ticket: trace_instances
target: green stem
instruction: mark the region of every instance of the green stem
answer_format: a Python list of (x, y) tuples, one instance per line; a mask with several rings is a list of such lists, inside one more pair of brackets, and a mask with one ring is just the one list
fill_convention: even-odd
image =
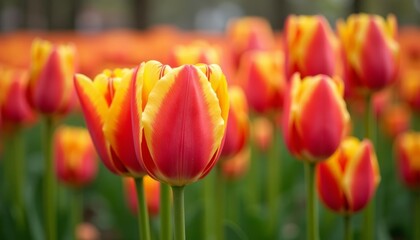
[(171, 218), (171, 189), (169, 185), (164, 183), (160, 183), (160, 211), (161, 233), (161, 240), (170, 240), (172, 239)]
[(203, 238), (207, 240), (214, 240), (216, 237), (215, 204), (215, 183), (216, 177), (215, 170), (212, 170), (203, 180), (203, 191), (204, 213), (203, 230), (204, 234)]
[[(279, 188), (280, 190), (280, 183), (281, 173), (280, 160), (277, 149), (281, 145), (277, 143), (278, 138), (275, 130), (273, 134), (273, 140), (267, 161), (267, 197), (268, 209), (269, 221), (267, 225), (269, 236), (273, 235), (278, 223), (279, 207), (279, 203), (278, 201), (280, 193)], [(273, 127), (276, 129), (274, 124)]]
[(419, 229), (420, 223), (420, 191), (416, 191), (418, 192), (413, 192), (413, 197), (414, 211), (413, 228), (412, 226), (413, 232), (413, 238), (411, 239), (420, 239), (420, 227)]
[(215, 170), (216, 170), (216, 182), (215, 186), (216, 190), (216, 193), (212, 198), (215, 203), (216, 209), (215, 208), (216, 214), (216, 222), (217, 226), (216, 231), (216, 239), (221, 240), (225, 239), (224, 238), (224, 224), (225, 202), (225, 193), (224, 191), (226, 183), (222, 172), (221, 163), (218, 163)]
[[(373, 197), (368, 205), (364, 211), (363, 218), (363, 222), (362, 233), (363, 239), (370, 240), (370, 239), (374, 239), (374, 224), (375, 218), (374, 220), (375, 208), (375, 197)], [(369, 92), (366, 97), (366, 110), (364, 122), (365, 128), (365, 138), (369, 139), (371, 140), (373, 145), (375, 145), (374, 142), (373, 124), (374, 118), (373, 105), (371, 101), (371, 95)]]
[(411, 129), (414, 131), (420, 132), (420, 112), (418, 111), (413, 111), (411, 122)]
[(174, 201), (174, 214), (175, 234), (175, 240), (184, 240), (186, 239), (185, 228), (185, 219), (184, 198), (184, 186), (172, 186), (172, 189)]
[(239, 214), (238, 213), (238, 203), (240, 202), (238, 198), (237, 193), (238, 188), (236, 180), (230, 180), (232, 181), (228, 181), (226, 185), (224, 190), (226, 194), (225, 198), (227, 202), (226, 213), (228, 219), (233, 222), (239, 224), (238, 221)]
[(10, 145), (12, 152), (11, 166), (14, 168), (11, 171), (11, 175), (13, 178), (11, 179), (13, 195), (14, 199), (14, 208), (16, 215), (17, 225), (20, 231), (23, 232), (25, 228), (25, 214), (23, 190), (24, 190), (24, 179), (25, 175), (24, 170), (24, 146), (21, 129), (18, 127), (11, 135), (10, 141)]
[(256, 143), (251, 139), (250, 138), (251, 154), (250, 165), (247, 176), (246, 180), (247, 182), (247, 194), (248, 206), (250, 210), (254, 210), (258, 203), (258, 198), (260, 192), (259, 189), (259, 165), (260, 165), (258, 161), (260, 160), (258, 156), (258, 151), (256, 145)]
[(314, 183), (315, 175), (315, 168), (316, 164), (311, 162), (306, 162), (305, 165), (305, 179), (306, 183), (307, 205), (307, 239), (310, 240), (318, 240), (319, 238), (319, 233), (317, 213), (317, 203), (315, 195), (315, 187)]
[(71, 216), (71, 226), (73, 238), (75, 240), (77, 240), (76, 231), (77, 226), (83, 219), (82, 220), (83, 212), (83, 192), (79, 189), (73, 189), (72, 194), (72, 205), (70, 214)]
[(52, 139), (54, 130), (53, 121), (52, 117), (45, 117), (44, 136), (44, 158), (45, 162), (44, 177), (44, 199), (45, 225), (46, 238), (49, 240), (56, 240), (56, 216), (57, 182), (54, 173), (55, 168), (54, 163), (52, 156)]
[(351, 219), (351, 215), (345, 215), (344, 218), (344, 235), (345, 233), (344, 238), (346, 240), (351, 240), (352, 238), (352, 234)]
[(143, 177), (138, 177), (140, 178), (135, 178), (136, 188), (137, 192), (138, 210), (138, 215), (139, 239), (146, 240), (150, 240), (151, 238), (150, 231), (150, 227), (148, 213), (147, 205), (145, 197), (143, 182)]

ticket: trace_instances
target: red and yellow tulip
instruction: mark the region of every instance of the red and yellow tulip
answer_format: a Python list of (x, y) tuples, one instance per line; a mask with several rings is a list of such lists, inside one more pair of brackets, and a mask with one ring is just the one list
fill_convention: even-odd
[(75, 77), (74, 82), (86, 123), (97, 151), (105, 166), (111, 171), (116, 174), (137, 177), (147, 174), (137, 158), (133, 141), (133, 128), (131, 123), (130, 98), (129, 90), (132, 80), (132, 71), (128, 69), (116, 69), (112, 71), (106, 70), (95, 77), (93, 81), (84, 75), (78, 74)]
[(399, 86), (400, 94), (404, 100), (406, 102), (407, 102), (412, 109), (418, 112), (420, 112), (420, 69), (408, 69), (402, 74), (402, 78), (399, 82)]
[(248, 148), (244, 148), (244, 149), (233, 156), (220, 163), (221, 165), (222, 173), (224, 177), (230, 180), (235, 180), (240, 178), (246, 174), (249, 168), (250, 162), (250, 149)]
[[(160, 183), (149, 176), (146, 175), (143, 179), (143, 184), (148, 212), (151, 217), (156, 216), (159, 212), (160, 187)], [(138, 211), (138, 205), (136, 184), (134, 179), (129, 177), (123, 177), (124, 188), (125, 194), (128, 205), (132, 213), (136, 215)]]
[(86, 129), (78, 127), (62, 126), (56, 130), (54, 138), (54, 156), (56, 163), (56, 173), (59, 180), (64, 184), (75, 187), (80, 187), (90, 183), (95, 178), (97, 170), (97, 155), (88, 131)]
[(227, 124), (225, 141), (222, 149), (221, 156), (225, 158), (226, 157), (228, 158), (233, 156), (243, 150), (247, 142), (249, 135), (249, 128), (248, 107), (245, 95), (242, 89), (236, 86), (234, 86), (229, 88), (230, 109), (228, 118), (229, 120)]
[(400, 135), (396, 140), (394, 149), (397, 163), (399, 171), (401, 178), (406, 186), (413, 189), (420, 189), (420, 132), (407, 132)]
[(357, 138), (351, 137), (347, 137), (341, 144), (339, 149), (327, 160), (316, 165), (316, 184), (319, 197), (326, 207), (334, 211), (344, 214), (350, 214), (359, 211), (365, 207), (373, 197), (380, 180), (379, 168), (375, 152), (371, 142), (366, 139), (360, 142)]
[(361, 87), (373, 90), (377, 90), (385, 87), (395, 80), (399, 67), (399, 46), (396, 39), (397, 35), (397, 22), (395, 17), (390, 14), (386, 20), (377, 15), (359, 14), (349, 16), (346, 22), (342, 21), (338, 21), (337, 26), (339, 35), (344, 51), (344, 69), (345, 77), (349, 78), (349, 82), (356, 87)]
[(273, 139), (273, 135), (275, 130), (273, 125), (271, 121), (266, 117), (262, 116), (254, 118), (252, 124), (252, 137), (254, 142), (256, 146), (260, 151), (265, 152), (269, 150), (272, 145)]
[(285, 22), (285, 42), (284, 46), (285, 54), (285, 68), (287, 80), (289, 80), (294, 73), (299, 72), (303, 77), (321, 74), (332, 76), (336, 73), (337, 41), (326, 19), (322, 15), (308, 16), (302, 16), (290, 15)]
[(221, 64), (221, 50), (215, 46), (213, 46), (208, 43), (204, 41), (195, 41), (191, 43), (184, 45), (178, 45), (173, 48), (170, 52), (168, 61), (169, 65), (175, 67), (180, 66), (186, 64), (195, 64), (199, 63), (210, 64)]
[(278, 51), (249, 51), (242, 56), (237, 76), (237, 84), (241, 86), (244, 90), (248, 101), (249, 107), (256, 112), (263, 113), (270, 110), (281, 108), (283, 101), (283, 94), (285, 87), (285, 83), (283, 75), (283, 70), (282, 53)]
[(135, 145), (149, 175), (158, 180), (173, 186), (183, 186), (203, 178), (214, 166), (221, 152), (229, 110), (229, 102), (226, 78), (218, 65), (184, 65), (173, 69), (155, 61), (150, 61), (141, 65), (135, 72), (135, 80), (132, 91), (132, 107)]
[(319, 75), (311, 77), (307, 77), (301, 80), (299, 74), (295, 74), (292, 80), (288, 95), (285, 100), (285, 106), (283, 120), (283, 137), (290, 152), (294, 155), (308, 161), (317, 161), (326, 159), (334, 153), (339, 146), (342, 139), (346, 136), (350, 118), (343, 97), (343, 83), (337, 79), (332, 79), (325, 75)]
[(73, 45), (59, 45), (57, 46), (47, 41), (37, 39), (32, 43), (31, 56), (31, 64), (29, 74), (30, 81), (29, 84), (29, 100), (36, 110), (44, 114), (63, 114), (68, 112), (75, 104), (75, 97), (72, 78), (75, 72), (75, 49)]

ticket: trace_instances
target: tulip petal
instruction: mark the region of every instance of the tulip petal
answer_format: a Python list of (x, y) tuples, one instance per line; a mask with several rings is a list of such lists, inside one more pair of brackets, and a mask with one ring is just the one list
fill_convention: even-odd
[(197, 180), (203, 172), (220, 146), (224, 134), (225, 122), (221, 116), (222, 112), (216, 95), (205, 75), (195, 67), (190, 65), (185, 65), (170, 72), (157, 82), (150, 95), (142, 116), (145, 137), (151, 157), (155, 163), (151, 168), (158, 168), (161, 175), (158, 179), (171, 180), (171, 184), (181, 186)]
[(337, 212), (341, 212), (346, 209), (346, 201), (341, 185), (341, 176), (342, 174), (337, 163), (339, 162), (336, 160), (338, 153), (333, 157), (325, 162), (318, 163), (316, 169), (316, 182), (317, 186), (318, 194), (323, 203), (331, 209)]
[(89, 131), (96, 149), (106, 167), (115, 174), (121, 174), (128, 173), (128, 171), (119, 160), (111, 158), (112, 153), (109, 148), (109, 144), (106, 140), (102, 129), (108, 112), (108, 105), (104, 97), (94, 85), (94, 83), (87, 77), (78, 73), (74, 79), (75, 86)]

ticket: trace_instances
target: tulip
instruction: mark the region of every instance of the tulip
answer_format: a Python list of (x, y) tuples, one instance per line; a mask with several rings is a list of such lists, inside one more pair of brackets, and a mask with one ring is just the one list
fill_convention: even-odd
[(230, 47), (232, 51), (234, 66), (238, 66), (241, 57), (245, 52), (253, 50), (261, 50), (266, 51), (274, 49), (274, 34), (269, 22), (265, 19), (260, 17), (244, 17), (235, 19), (229, 21), (227, 27), (227, 35)]
[(410, 128), (410, 117), (411, 115), (409, 109), (405, 105), (393, 103), (395, 104), (388, 105), (385, 109), (381, 117), (380, 121), (382, 129), (385, 134), (393, 139), (397, 137), (400, 134), (406, 131)]
[[(149, 176), (144, 176), (144, 185), (146, 198), (147, 208), (150, 216), (156, 216), (159, 212), (159, 203), (160, 187), (159, 182), (153, 179)], [(137, 193), (134, 178), (125, 177), (123, 179), (126, 199), (129, 207), (132, 213), (138, 213), (138, 208)]]
[(132, 90), (132, 114), (135, 146), (149, 175), (161, 182), (169, 184), (172, 188), (174, 196), (175, 234), (176, 239), (185, 239), (184, 194), (183, 190), (185, 185), (192, 183), (206, 176), (215, 164), (222, 150), (229, 109), (228, 91), (225, 76), (218, 65), (184, 65), (173, 69), (156, 61), (149, 61), (141, 65), (134, 71), (135, 79)]
[(265, 152), (269, 150), (272, 145), (274, 132), (273, 125), (268, 118), (264, 117), (258, 117), (256, 118), (255, 118), (252, 124), (252, 129), (253, 142), (254, 140), (256, 146), (261, 152)]
[(352, 214), (357, 212), (364, 208), (372, 198), (380, 181), (380, 177), (379, 168), (375, 152), (371, 142), (367, 139), (360, 141), (354, 137), (347, 137), (341, 144), (339, 149), (329, 158), (325, 161), (318, 164), (316, 168), (316, 182), (318, 194), (325, 206), (334, 211), (343, 214)]
[(28, 76), (26, 72), (21, 70), (10, 68), (2, 67), (0, 70), (0, 107), (2, 119), (2, 123), (5, 128), (28, 124), (35, 120), (35, 115), (26, 97), (26, 93), (28, 84)]
[(420, 113), (420, 70), (416, 69), (407, 69), (402, 75), (402, 77), (399, 83), (399, 86), (400, 94), (404, 100), (413, 110)]
[(420, 134), (419, 132), (407, 132), (400, 135), (396, 140), (394, 149), (398, 167), (400, 176), (404, 184), (408, 187), (412, 189), (420, 189)]
[(225, 178), (232, 180), (238, 179), (241, 177), (246, 173), (249, 167), (250, 159), (250, 149), (246, 148), (239, 152), (235, 155), (227, 159), (221, 163), (222, 165), (222, 171)]
[(398, 71), (399, 47), (396, 39), (397, 35), (397, 23), (396, 18), (392, 15), (388, 16), (386, 20), (381, 17), (376, 15), (360, 14), (354, 14), (347, 18), (346, 22), (342, 21), (338, 21), (337, 26), (339, 36), (343, 47), (344, 55), (344, 71), (346, 76), (352, 84), (358, 87), (366, 88), (372, 90), (378, 90), (387, 86), (395, 80)]
[(245, 95), (242, 89), (236, 86), (229, 88), (230, 109), (228, 117), (229, 120), (227, 124), (225, 141), (222, 150), (221, 154), (224, 158), (228, 158), (235, 155), (244, 149), (249, 135), (249, 130), (248, 107)]
[(286, 99), (283, 120), (283, 137), (290, 152), (297, 157), (311, 162), (323, 160), (333, 154), (346, 134), (350, 118), (343, 97), (343, 87), (342, 82), (336, 79), (334, 80), (324, 75), (319, 75), (312, 77), (306, 77), (302, 81), (297, 73), (292, 79), (289, 94)]
[(105, 166), (112, 172), (119, 175), (123, 175), (135, 177), (140, 177), (147, 174), (137, 159), (134, 146), (132, 139), (132, 134), (133, 130), (131, 122), (130, 101), (130, 94), (127, 92), (131, 83), (131, 73), (129, 69), (115, 69), (114, 71), (106, 70), (103, 73), (99, 74), (92, 80), (85, 76), (80, 74), (76, 75), (74, 80), (76, 91), (78, 95), (87, 126), (97, 151)]
[(91, 139), (87, 130), (83, 128), (76, 127), (62, 126), (56, 130), (54, 138), (54, 153), (56, 164), (56, 173), (59, 180), (64, 184), (75, 187), (81, 187), (91, 182), (96, 175), (97, 170), (96, 153)]
[(180, 66), (186, 64), (195, 64), (200, 63), (211, 64), (213, 63), (220, 64), (221, 60), (220, 57), (221, 54), (220, 49), (207, 43), (203, 41), (196, 41), (186, 45), (178, 45), (173, 48), (170, 52), (168, 61), (169, 65), (175, 67)]
[(72, 80), (75, 70), (75, 49), (73, 45), (62, 45), (56, 46), (47, 41), (37, 39), (32, 43), (31, 56), (31, 64), (29, 72), (30, 78), (28, 93), (29, 95), (29, 100), (36, 110), (44, 114), (50, 115), (53, 114), (63, 114), (68, 112), (75, 103), (75, 98)]
[(242, 56), (237, 76), (238, 83), (245, 91), (249, 106), (253, 110), (258, 113), (263, 113), (273, 109), (279, 109), (283, 103), (283, 94), (285, 86), (285, 82), (283, 76), (283, 66), (281, 53), (277, 51), (274, 52), (270, 51), (249, 51)]
[(285, 71), (287, 80), (289, 80), (294, 73), (299, 72), (303, 77), (321, 74), (332, 76), (335, 74), (336, 69), (337, 41), (327, 21), (324, 17), (319, 15), (311, 16), (300, 16), (290, 15), (285, 22), (285, 41), (284, 45), (285, 55)]

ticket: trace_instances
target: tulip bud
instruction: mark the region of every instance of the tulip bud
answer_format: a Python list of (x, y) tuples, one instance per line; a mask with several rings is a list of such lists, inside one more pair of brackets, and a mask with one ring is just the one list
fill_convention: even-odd
[(75, 72), (75, 48), (71, 45), (62, 45), (56, 46), (46, 41), (36, 39), (32, 45), (32, 50), (30, 72), (30, 79), (28, 92), (29, 94), (29, 100), (36, 110), (44, 114), (64, 114), (68, 112), (75, 103), (75, 97), (72, 79)]
[[(143, 177), (143, 184), (148, 212), (150, 216), (156, 216), (159, 212), (160, 190), (160, 183), (147, 175)], [(124, 177), (123, 180), (126, 200), (130, 209), (132, 213), (136, 215), (138, 211), (138, 205), (136, 184), (134, 179), (129, 177)]]
[(407, 69), (403, 74), (401, 79), (399, 83), (399, 86), (400, 94), (403, 100), (408, 103), (410, 107), (414, 110), (418, 112), (420, 112), (420, 70), (418, 69)]
[(339, 149), (327, 160), (316, 165), (316, 184), (319, 197), (326, 207), (334, 211), (344, 214), (350, 214), (359, 211), (365, 207), (373, 197), (380, 180), (379, 168), (375, 152), (370, 141), (366, 139), (360, 142), (359, 140), (353, 137), (347, 137), (341, 144)]
[(342, 21), (338, 21), (337, 28), (344, 52), (344, 65), (345, 75), (353, 85), (373, 90), (378, 90), (387, 86), (396, 79), (399, 66), (399, 46), (396, 39), (397, 31), (397, 25), (396, 18), (391, 15), (385, 20), (381, 17), (376, 15), (360, 14), (356, 14), (349, 16), (346, 22)]
[(250, 160), (250, 152), (249, 148), (246, 148), (242, 150), (242, 151), (220, 163), (222, 166), (222, 172), (224, 176), (225, 177), (230, 180), (233, 180), (238, 179), (245, 175), (249, 168)]
[(402, 180), (404, 184), (408, 187), (412, 189), (420, 189), (420, 132), (407, 132), (400, 135), (396, 140), (394, 149), (399, 172)]
[(275, 132), (272, 122), (266, 117), (258, 117), (253, 120), (252, 127), (252, 132), (253, 140), (258, 149), (263, 152), (266, 152), (272, 145), (274, 130)]
[(61, 182), (70, 186), (79, 187), (83, 186), (91, 182), (95, 178), (97, 170), (97, 166), (96, 153), (91, 139), (87, 130), (83, 128), (63, 126), (56, 130), (54, 137), (54, 153), (56, 164), (57, 177)]
[(299, 72), (303, 77), (321, 74), (330, 76), (334, 76), (336, 69), (337, 41), (327, 21), (324, 17), (319, 15), (313, 16), (300, 16), (290, 15), (285, 22), (285, 68), (287, 81), (289, 80), (294, 73)]
[(295, 74), (292, 80), (288, 95), (285, 100), (285, 106), (283, 120), (283, 136), (290, 152), (297, 157), (309, 161), (318, 161), (326, 159), (334, 153), (342, 140), (346, 136), (350, 118), (343, 97), (343, 86), (342, 82), (324, 75), (319, 75), (312, 77), (307, 77), (301, 80), (299, 74)]

